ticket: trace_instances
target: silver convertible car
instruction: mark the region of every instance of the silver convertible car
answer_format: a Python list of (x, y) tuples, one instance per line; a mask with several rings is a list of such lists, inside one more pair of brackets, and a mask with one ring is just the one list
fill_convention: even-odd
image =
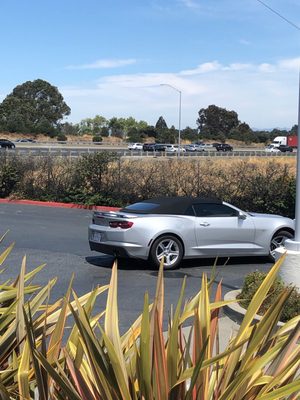
[(267, 256), (274, 261), (274, 250), (286, 240), (294, 236), (294, 220), (276, 215), (245, 212), (232, 205), (217, 199), (185, 197), (165, 197), (151, 199), (130, 205), (116, 212), (94, 212), (93, 220), (89, 227), (89, 243), (91, 249), (102, 253), (114, 255), (119, 258), (127, 257), (148, 260), (157, 267), (163, 257), (165, 269), (174, 269), (178, 267), (182, 259), (224, 256), (228, 257), (241, 256)]

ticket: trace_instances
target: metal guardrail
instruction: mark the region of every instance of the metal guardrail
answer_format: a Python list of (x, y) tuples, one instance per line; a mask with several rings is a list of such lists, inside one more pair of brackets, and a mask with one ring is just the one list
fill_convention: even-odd
[[(106, 151), (113, 151), (121, 156), (130, 157), (151, 157), (174, 158), (179, 157), (177, 152), (172, 153), (168, 152), (155, 152), (133, 151), (118, 149), (114, 150), (90, 147), (84, 148), (59, 148), (55, 147), (41, 148), (30, 147), (30, 148), (23, 147), (12, 149), (0, 148), (0, 154), (22, 155), (33, 156), (44, 156), (73, 157), (78, 157), (83, 154), (87, 154)], [(197, 152), (186, 152), (180, 154), (180, 158), (199, 157), (273, 157), (292, 157), (296, 156), (297, 152), (276, 152), (272, 153), (261, 150), (246, 150), (242, 151), (236, 150), (232, 152), (220, 152), (212, 150), (211, 151)]]

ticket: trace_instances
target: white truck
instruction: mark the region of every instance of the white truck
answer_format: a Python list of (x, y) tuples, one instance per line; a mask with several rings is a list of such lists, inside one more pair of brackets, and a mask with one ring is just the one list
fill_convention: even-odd
[(281, 145), (286, 145), (292, 148), (297, 148), (298, 144), (298, 139), (297, 135), (290, 135), (286, 136), (281, 136), (275, 137), (270, 145), (271, 146), (275, 148), (279, 147)]
[(274, 147), (279, 147), (281, 145), (285, 145), (289, 144), (287, 142), (287, 136), (279, 136), (274, 138), (271, 144)]

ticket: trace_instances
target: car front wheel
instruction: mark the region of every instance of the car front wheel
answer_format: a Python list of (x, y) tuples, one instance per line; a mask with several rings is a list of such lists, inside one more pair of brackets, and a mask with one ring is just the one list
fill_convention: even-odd
[(158, 268), (162, 259), (164, 259), (164, 269), (169, 270), (175, 269), (179, 267), (181, 261), (183, 256), (183, 246), (180, 240), (176, 237), (172, 235), (164, 235), (155, 240), (151, 248), (149, 258), (150, 262), (156, 267)]
[(283, 231), (276, 232), (272, 238), (271, 242), (270, 243), (270, 248), (269, 257), (270, 261), (275, 262), (276, 258), (276, 254), (275, 251), (278, 247), (283, 246), (286, 239), (291, 239), (294, 237), (292, 233), (287, 231), (281, 230)]

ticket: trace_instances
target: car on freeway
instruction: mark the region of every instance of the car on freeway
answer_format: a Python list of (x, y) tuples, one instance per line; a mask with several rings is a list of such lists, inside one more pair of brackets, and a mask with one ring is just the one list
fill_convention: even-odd
[(144, 143), (143, 146), (142, 150), (145, 151), (155, 151), (155, 145), (157, 144), (153, 143)]
[(0, 139), (0, 147), (3, 148), (7, 148), (11, 149), (15, 148), (15, 144), (14, 143), (7, 139)]
[(185, 146), (185, 150), (188, 152), (201, 152), (205, 151), (205, 150), (204, 146), (195, 144), (190, 144), (192, 145), (187, 145)]
[(187, 153), (188, 152), (195, 152), (196, 150), (196, 146), (192, 144), (188, 145), (185, 145), (184, 147)]
[(205, 144), (207, 143), (203, 143), (202, 145), (205, 149), (209, 149), (213, 148), (213, 145), (209, 143)]
[(143, 144), (141, 143), (132, 143), (128, 144), (128, 149), (131, 150), (142, 150), (143, 148)]
[(166, 150), (166, 146), (168, 145), (164, 144), (158, 143), (160, 144), (156, 144), (155, 147), (155, 151), (162, 152), (164, 152)]
[(230, 204), (217, 199), (186, 197), (160, 197), (135, 203), (113, 212), (95, 211), (88, 232), (90, 249), (106, 254), (110, 254), (120, 258), (134, 258), (150, 261), (153, 266), (158, 267), (163, 259), (165, 269), (176, 269), (184, 259), (211, 257), (266, 256), (274, 262), (275, 256), (275, 249), (294, 236), (294, 220), (277, 215), (246, 212)]
[(265, 148), (265, 152), (270, 153), (279, 153), (280, 151), (278, 146), (270, 145), (269, 145)]
[(33, 139), (27, 138), (23, 138), (15, 140), (16, 143), (35, 143), (37, 142)]
[(290, 146), (281, 144), (278, 148), (280, 152), (293, 152), (293, 148)]
[[(166, 153), (167, 152), (174, 153), (179, 152), (179, 148), (178, 145), (168, 144), (167, 144), (165, 148)], [(186, 152), (186, 149), (182, 146), (180, 146), (180, 152)]]
[(231, 145), (224, 143), (222, 143), (215, 146), (215, 147), (217, 151), (229, 152), (233, 151), (233, 147)]

